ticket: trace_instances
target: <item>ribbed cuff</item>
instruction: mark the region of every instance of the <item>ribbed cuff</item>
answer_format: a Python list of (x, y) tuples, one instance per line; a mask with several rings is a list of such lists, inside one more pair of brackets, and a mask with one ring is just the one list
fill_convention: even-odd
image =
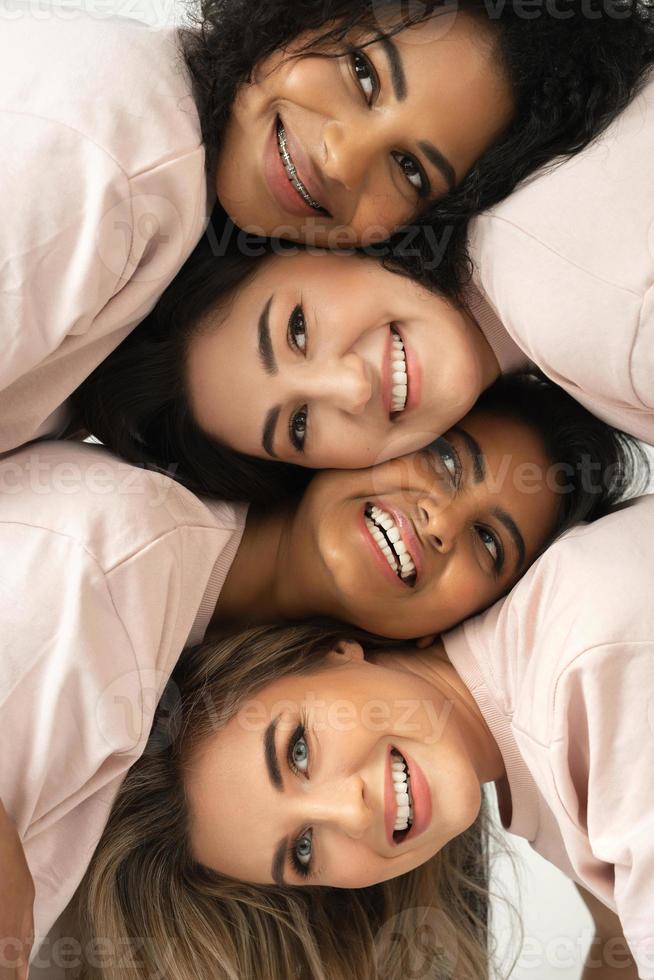
[(485, 337), (499, 364), (501, 373), (505, 374), (526, 369), (530, 364), (529, 360), (525, 354), (515, 342), (487, 300), (472, 282), (465, 290), (465, 301), (471, 313)]

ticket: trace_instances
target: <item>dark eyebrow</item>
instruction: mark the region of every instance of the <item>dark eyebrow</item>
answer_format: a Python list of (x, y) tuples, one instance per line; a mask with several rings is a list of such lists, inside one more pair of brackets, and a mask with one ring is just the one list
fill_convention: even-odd
[[(453, 426), (452, 431), (458, 433), (464, 442), (473, 462), (475, 485), (483, 481), (486, 476), (486, 461), (485, 456), (478, 442), (468, 432), (457, 426)], [(517, 570), (524, 566), (526, 555), (526, 548), (523, 536), (513, 518), (502, 507), (498, 507), (493, 510), (494, 516), (503, 524), (513, 539), (518, 555)]]
[(473, 465), (473, 475), (474, 483), (478, 484), (484, 480), (486, 476), (486, 463), (485, 456), (478, 442), (466, 431), (458, 426), (453, 426), (451, 431), (455, 432), (460, 436), (464, 443)]
[[(388, 60), (392, 86), (396, 100), (401, 103), (407, 98), (408, 86), (401, 55), (394, 41), (389, 36), (383, 36), (378, 40)], [(438, 170), (448, 186), (448, 190), (452, 191), (456, 185), (456, 173), (454, 167), (441, 151), (436, 148), (430, 141), (422, 140), (417, 144), (432, 165)]]
[(274, 882), (280, 887), (287, 887), (287, 883), (284, 878), (284, 869), (288, 842), (288, 838), (282, 838), (278, 844), (274, 853), (271, 869), (271, 876)]
[(263, 738), (265, 763), (270, 781), (274, 788), (282, 793), (283, 790), (283, 782), (277, 756), (275, 741), (275, 735), (279, 715), (270, 722), (265, 731)]
[[(264, 733), (263, 741), (264, 745), (264, 757), (269, 778), (271, 783), (276, 790), (283, 793), (283, 782), (277, 756), (275, 740), (276, 728), (280, 716), (276, 716), (268, 725)], [(281, 887), (287, 886), (283, 875), (288, 842), (287, 838), (281, 838), (275, 850), (271, 867), (271, 877), (276, 884)]]
[(269, 313), (273, 298), (272, 295), (265, 306), (259, 319), (258, 330), (258, 350), (260, 359), (266, 372), (271, 375), (276, 375), (278, 370), (271, 339), (269, 321)]
[(274, 458), (278, 458), (273, 445), (275, 432), (281, 409), (280, 406), (275, 406), (267, 413), (262, 432), (262, 445), (267, 454)]
[(517, 550), (519, 559), (517, 565), (518, 570), (524, 565), (526, 556), (526, 549), (524, 539), (517, 525), (510, 515), (500, 507), (494, 509), (493, 513), (504, 525), (510, 534), (513, 540)]
[(427, 158), (442, 175), (450, 192), (456, 187), (456, 173), (450, 161), (429, 141), (419, 140), (418, 145)]
[(386, 36), (379, 37), (381, 46), (388, 60), (392, 85), (396, 100), (401, 102), (405, 100), (407, 96), (407, 81), (401, 56), (396, 45), (390, 37)]

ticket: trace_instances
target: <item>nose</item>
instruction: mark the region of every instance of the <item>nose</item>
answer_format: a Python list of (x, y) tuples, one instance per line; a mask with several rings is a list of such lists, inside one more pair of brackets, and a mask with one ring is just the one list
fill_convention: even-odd
[(364, 797), (364, 782), (357, 773), (346, 778), (326, 783), (312, 792), (305, 811), (307, 820), (328, 823), (338, 826), (349, 838), (356, 839), (363, 837), (371, 825), (373, 815)]
[(372, 163), (373, 151), (373, 141), (369, 134), (365, 134), (359, 127), (355, 130), (353, 124), (336, 120), (332, 120), (325, 124), (323, 133), (324, 160), (323, 173), (330, 178), (342, 184), (350, 191), (356, 191), (364, 180)]
[(356, 415), (363, 413), (371, 398), (373, 390), (372, 382), (368, 375), (367, 366), (357, 354), (349, 353), (342, 357), (320, 362), (307, 368), (308, 377), (304, 377), (301, 382), (304, 394), (309, 400), (326, 401), (336, 408), (349, 414)]
[(457, 500), (446, 495), (437, 498), (433, 497), (421, 501), (419, 507), (424, 523), (425, 530), (431, 542), (438, 552), (447, 554), (452, 553), (459, 535), (464, 531), (465, 521), (462, 508)]

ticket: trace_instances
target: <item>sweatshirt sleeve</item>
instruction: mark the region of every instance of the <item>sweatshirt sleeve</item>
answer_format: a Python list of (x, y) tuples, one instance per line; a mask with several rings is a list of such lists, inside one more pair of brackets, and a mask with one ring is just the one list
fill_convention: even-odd
[(654, 762), (654, 641), (613, 643), (595, 647), (582, 654), (559, 680), (554, 709), (561, 737), (551, 745), (560, 798), (571, 819), (587, 834), (592, 853), (607, 874), (589, 870), (589, 882), (603, 901), (613, 889), (613, 904), (638, 967), (640, 980), (654, 980)]
[(122, 285), (121, 276), (129, 259), (132, 242), (132, 219), (129, 181), (119, 165), (99, 146), (67, 125), (30, 114), (5, 110), (0, 113), (0, 144), (4, 148), (0, 179), (0, 309), (0, 392), (29, 372), (65, 342), (68, 335), (86, 333), (100, 311)]

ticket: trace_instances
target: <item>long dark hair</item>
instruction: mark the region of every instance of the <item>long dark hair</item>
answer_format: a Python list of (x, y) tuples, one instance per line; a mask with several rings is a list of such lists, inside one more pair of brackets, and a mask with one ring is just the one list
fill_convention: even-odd
[[(511, 83), (517, 113), (509, 127), (485, 153), (453, 192), (418, 215), (409, 237), (402, 233), (392, 238), (385, 262), (455, 296), (469, 276), (471, 268), (466, 249), (466, 229), (469, 218), (504, 198), (521, 180), (557, 157), (577, 153), (602, 131), (630, 101), (654, 59), (654, 22), (650, 0), (541, 0), (541, 5), (525, 12), (523, 0), (459, 0), (458, 9), (485, 20), (496, 34), (500, 61)], [(211, 173), (215, 167), (222, 134), (238, 85), (248, 79), (257, 63), (307, 30), (318, 32), (318, 37), (304, 51), (344, 43), (349, 32), (357, 28), (370, 31), (372, 41), (380, 36), (380, 18), (391, 18), (384, 32), (393, 33), (438, 13), (445, 0), (417, 0), (409, 5), (402, 0), (201, 0), (194, 29), (182, 32), (183, 55), (191, 74)], [(443, 254), (434, 245), (434, 232), (439, 240), (449, 242)]]
[(133, 464), (162, 470), (196, 493), (210, 495), (226, 500), (244, 500), (268, 506), (302, 492), (313, 472), (300, 467), (251, 457), (225, 446), (206, 434), (194, 420), (189, 404), (185, 376), (186, 346), (202, 315), (250, 278), (261, 258), (244, 255), (234, 247), (217, 259), (210, 236), (206, 234), (151, 312), (119, 346), (89, 375), (72, 396), (74, 427), (97, 437), (106, 447)]
[(559, 502), (554, 537), (581, 521), (592, 521), (608, 513), (619, 501), (645, 493), (650, 474), (648, 459), (638, 441), (628, 434), (614, 428), (595, 416), (540, 371), (535, 369), (501, 377), (481, 395), (474, 408), (478, 410), (520, 420), (540, 435), (547, 456), (553, 467), (551, 474)]

